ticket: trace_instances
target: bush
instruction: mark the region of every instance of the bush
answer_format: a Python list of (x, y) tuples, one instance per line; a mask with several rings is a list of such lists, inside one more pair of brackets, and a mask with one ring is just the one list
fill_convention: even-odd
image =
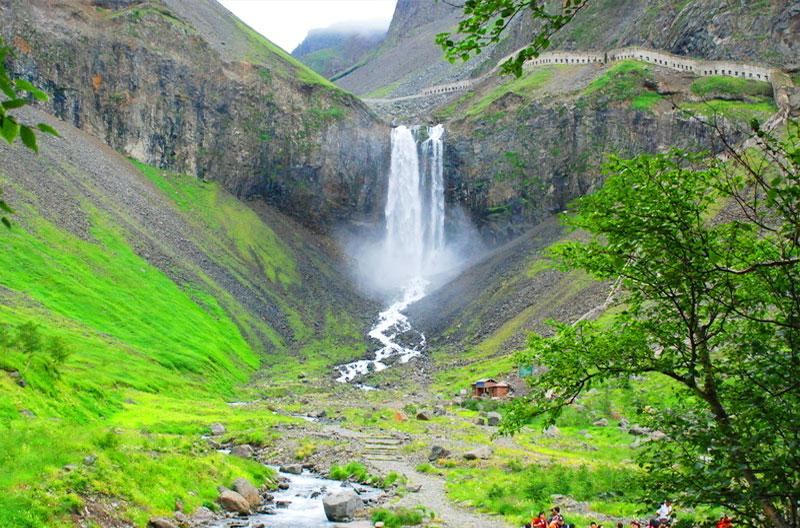
[(374, 510), (372, 514), (372, 522), (384, 522), (385, 528), (399, 528), (403, 526), (416, 525), (422, 524), (428, 514), (432, 519), (435, 515), (422, 507), (418, 507), (412, 510), (403, 508), (392, 511), (384, 508)]

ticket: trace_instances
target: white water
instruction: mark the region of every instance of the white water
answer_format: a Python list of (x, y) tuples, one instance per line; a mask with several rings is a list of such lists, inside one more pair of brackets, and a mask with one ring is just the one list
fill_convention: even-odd
[[(289, 501), (288, 507), (275, 509), (273, 514), (253, 514), (244, 519), (238, 518), (212, 522), (210, 526), (214, 528), (227, 528), (231, 525), (253, 527), (262, 524), (269, 528), (329, 528), (337, 524), (327, 520), (322, 500), (326, 492), (334, 492), (342, 486), (340, 482), (322, 478), (304, 470), (302, 475), (279, 473), (289, 481), (289, 489), (282, 491), (278, 491), (273, 494), (275, 502)], [(360, 485), (355, 485), (363, 499), (376, 499), (380, 494), (380, 490), (371, 487)]]
[[(386, 279), (399, 293), (387, 309), (380, 313), (377, 322), (368, 335), (383, 345), (374, 354), (373, 358), (357, 361), (336, 367), (340, 374), (336, 381), (347, 382), (373, 371), (380, 371), (389, 367), (388, 359), (402, 363), (421, 355), (425, 345), (425, 336), (413, 329), (404, 312), (411, 304), (423, 298), (430, 282), (427, 277), (436, 273), (438, 260), (445, 246), (444, 224), (445, 218), (443, 168), (443, 125), (427, 128), (428, 137), (420, 147), (420, 156), (414, 130), (400, 125), (391, 132), (391, 164), (385, 213), (386, 229), (378, 261)], [(402, 336), (404, 344), (397, 343)]]

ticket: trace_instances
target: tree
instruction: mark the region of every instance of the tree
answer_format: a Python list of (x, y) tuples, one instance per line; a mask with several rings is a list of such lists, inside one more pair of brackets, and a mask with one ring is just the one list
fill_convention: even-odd
[[(9, 76), (5, 64), (7, 58), (12, 54), (11, 46), (4, 46), (0, 38), (0, 90), (8, 99), (0, 104), (0, 136), (11, 145), (18, 137), (22, 142), (24, 146), (38, 153), (38, 143), (35, 129), (58, 137), (57, 131), (49, 125), (42, 123), (32, 126), (21, 123), (18, 118), (9, 112), (27, 105), (30, 98), (42, 101), (47, 101), (48, 97), (44, 92), (36, 88), (29, 81), (22, 79), (13, 79)], [(13, 215), (13, 210), (4, 200), (0, 199), (0, 211)], [(11, 223), (7, 216), (2, 215), (0, 220), (7, 228), (11, 228)]]
[(540, 24), (538, 31), (533, 37), (529, 45), (501, 64), (501, 73), (521, 76), (524, 63), (528, 60), (539, 56), (540, 52), (549, 48), (551, 36), (571, 21), (574, 17), (591, 0), (563, 0), (561, 8), (553, 12), (549, 11), (544, 0), (466, 0), (463, 4), (465, 18), (459, 22), (456, 33), (462, 35), (461, 40), (453, 40), (452, 33), (442, 33), (437, 35), (436, 42), (445, 51), (445, 55), (451, 63), (458, 59), (467, 60), (474, 54), (480, 54), (483, 48), (500, 41), (500, 37), (512, 21), (521, 14), (528, 14), (532, 19)]
[(800, 526), (800, 137), (795, 123), (782, 141), (753, 126), (758, 147), (740, 153), (731, 147), (727, 161), (673, 149), (668, 154), (644, 155), (628, 160), (610, 157), (602, 190), (577, 200), (574, 214), (565, 217), (566, 224), (589, 233), (588, 241), (561, 244), (551, 251), (563, 269), (583, 269), (599, 279), (617, 281), (614, 298), (624, 311), (606, 326), (584, 320), (574, 325), (555, 323), (554, 337), (531, 336), (529, 349), (519, 356), (521, 364), (546, 366), (549, 370), (533, 382), (532, 394), (515, 401), (505, 431), (510, 434), (540, 414), (552, 421), (590, 386), (639, 375), (670, 381), (671, 392), (657, 408), (640, 409), (644, 423), (667, 436), (647, 443), (637, 456), (647, 475), (645, 483), (654, 502), (668, 495), (687, 505), (718, 505), (738, 513), (738, 524), (787, 528)]

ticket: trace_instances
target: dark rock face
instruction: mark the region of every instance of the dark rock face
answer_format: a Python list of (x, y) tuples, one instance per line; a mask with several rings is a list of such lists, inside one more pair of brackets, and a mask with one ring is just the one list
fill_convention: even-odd
[(123, 9), (143, 3), (143, 0), (93, 0), (90, 4), (94, 6), (106, 9), (111, 9), (118, 10)]
[(600, 181), (599, 165), (603, 163), (605, 152), (633, 155), (663, 151), (672, 146), (698, 150), (715, 150), (715, 138), (710, 128), (672, 112), (655, 114), (620, 105), (589, 105), (563, 104), (550, 105), (540, 102), (524, 102), (513, 94), (507, 94), (487, 114), (510, 108), (501, 119), (463, 120), (449, 124), (445, 147), (445, 177), (448, 182), (448, 200), (467, 206), (485, 239), (491, 244), (499, 244), (518, 236), (547, 216), (563, 210), (575, 198), (592, 191)]
[[(769, 2), (757, 7), (747, 2), (721, 2), (717, 0), (697, 0), (682, 4), (664, 2), (633, 0), (610, 1), (601, 0), (588, 4), (573, 21), (554, 37), (552, 49), (585, 49), (601, 50), (632, 45), (664, 50), (673, 53), (714, 60), (729, 60), (785, 66), (800, 63), (800, 5), (796, 2)], [(508, 53), (528, 43), (533, 32), (532, 23), (528, 17), (518, 17), (508, 32), (506, 44), (498, 51)]]
[[(373, 211), (375, 190), (389, 163), (388, 129), (357, 99), (331, 86), (298, 65), (291, 63), (224, 11), (218, 13), (212, 0), (200, 0), (195, 11), (209, 10), (209, 19), (230, 26), (228, 33), (208, 31), (203, 20), (184, 12), (180, 3), (160, 4), (149, 10), (131, 9), (108, 15), (76, 0), (54, 4), (44, 0), (12, 0), (12, 8), (2, 22), (2, 37), (17, 44), (19, 59), (12, 64), (13, 72), (41, 86), (53, 96), (48, 110), (139, 161), (221, 182), (239, 198), (260, 197), (314, 227), (348, 220)], [(115, 9), (127, 7), (131, 1), (106, 2)]]

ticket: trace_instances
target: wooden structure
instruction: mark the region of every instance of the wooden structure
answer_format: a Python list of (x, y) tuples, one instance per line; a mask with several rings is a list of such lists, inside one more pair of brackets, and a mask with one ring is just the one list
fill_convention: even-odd
[(494, 398), (501, 398), (507, 396), (510, 390), (510, 384), (503, 382), (498, 382), (497, 380), (490, 378), (478, 380), (472, 384), (473, 392), (473, 396), (478, 397), (488, 396)]

